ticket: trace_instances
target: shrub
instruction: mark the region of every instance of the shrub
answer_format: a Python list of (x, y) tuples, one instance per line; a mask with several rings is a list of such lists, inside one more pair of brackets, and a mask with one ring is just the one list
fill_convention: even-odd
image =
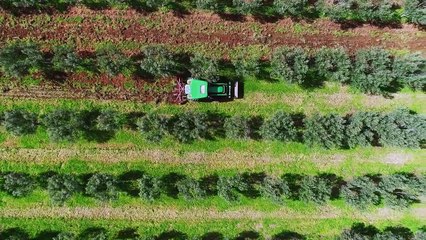
[(108, 235), (107, 230), (103, 228), (88, 228), (80, 235), (78, 239), (97, 240), (106, 240), (110, 239)]
[(271, 63), (272, 68), (271, 77), (285, 80), (291, 83), (296, 83), (303, 84), (309, 69), (308, 64), (308, 58), (306, 52), (301, 48), (293, 48), (283, 47), (275, 50), (272, 56)]
[(23, 197), (28, 195), (31, 194), (35, 187), (35, 183), (33, 179), (30, 175), (23, 173), (8, 173), (3, 176), (3, 184), (2, 189), (7, 193), (13, 196), (14, 197)]
[(403, 227), (387, 227), (384, 231), (375, 235), (374, 240), (410, 240), (414, 238), (414, 236), (411, 230), (407, 228)]
[(203, 9), (213, 11), (218, 11), (220, 8), (219, 0), (196, 0), (196, 7), (200, 9)]
[(404, 12), (404, 16), (411, 22), (417, 24), (421, 26), (426, 26), (426, 2), (423, 0), (407, 0), (405, 1)]
[(389, 206), (397, 208), (402, 208), (407, 207), (411, 204), (419, 201), (419, 196), (425, 192), (425, 186), (424, 179), (422, 179), (410, 174), (399, 173), (391, 175), (387, 176), (384, 176), (379, 184), (380, 189), (382, 194), (384, 203)]
[(1, 231), (0, 232), (0, 239), (5, 240), (29, 240), (30, 238), (29, 234), (23, 230), (19, 228), (11, 228)]
[(103, 131), (114, 132), (120, 129), (121, 125), (121, 121), (122, 121), (120, 113), (114, 110), (104, 109), (105, 110), (101, 110), (100, 114), (97, 116), (96, 121), (96, 129)]
[(139, 129), (148, 141), (158, 142), (167, 134), (168, 130), (168, 122), (169, 122), (167, 117), (160, 115), (156, 113), (149, 113), (140, 119), (137, 123), (137, 125)]
[(329, 80), (340, 82), (344, 83), (348, 81), (350, 76), (351, 65), (351, 61), (346, 51), (342, 48), (328, 48), (322, 47), (316, 54), (315, 58), (316, 68), (319, 74)]
[(261, 128), (261, 134), (264, 139), (272, 140), (287, 141), (291, 141), (296, 140), (297, 136), (297, 130), (292, 119), (291, 115), (282, 111), (278, 111), (264, 122)]
[(191, 67), (190, 72), (192, 77), (195, 78), (203, 79), (209, 81), (214, 82), (219, 80), (219, 61), (215, 59), (209, 58), (203, 55), (199, 54), (195, 54), (190, 60), (191, 64)]
[(28, 74), (33, 70), (37, 70), (40, 68), (43, 58), (38, 46), (34, 43), (17, 41), (4, 47), (0, 49), (0, 69), (5, 75), (10, 77), (21, 78)]
[(55, 141), (66, 140), (73, 140), (77, 135), (79, 131), (79, 123), (80, 119), (78, 114), (69, 110), (61, 109), (57, 109), (45, 115), (43, 122), (48, 134), (51, 139)]
[(394, 9), (394, 1), (390, 0), (382, 0), (378, 1), (370, 0), (365, 1), (357, 1), (356, 6), (358, 7), (357, 12), (358, 17), (363, 21), (379, 22), (384, 23), (400, 22), (399, 16)]
[(208, 119), (206, 113), (186, 112), (177, 116), (173, 124), (173, 129), (172, 133), (175, 138), (179, 141), (184, 143), (188, 143), (198, 139), (206, 138), (208, 135)]
[(414, 240), (422, 240), (426, 239), (426, 231), (425, 229), (421, 229), (415, 233)]
[(39, 1), (35, 0), (6, 0), (6, 4), (7, 3), (17, 9), (17, 10), (23, 8), (34, 8), (38, 6)]
[(108, 174), (97, 173), (90, 177), (89, 179), (86, 186), (86, 193), (90, 196), (94, 197), (102, 201), (105, 201), (114, 199), (117, 197), (117, 193), (116, 180), (113, 176)]
[(257, 12), (262, 5), (262, 0), (233, 0), (232, 3), (238, 13), (243, 14), (251, 14)]
[(261, 63), (260, 58), (259, 56), (240, 51), (235, 55), (230, 58), (238, 76), (244, 77), (245, 76), (257, 76), (260, 72), (260, 67)]
[(161, 46), (150, 46), (143, 51), (144, 55), (144, 59), (142, 60), (140, 65), (142, 70), (155, 77), (165, 77), (169, 76), (174, 75), (179, 72), (179, 66), (173, 54), (165, 48)]
[(349, 123), (346, 128), (346, 132), (348, 144), (349, 147), (352, 148), (359, 146), (363, 146), (378, 145), (380, 137), (378, 131), (382, 127), (381, 123), (382, 117), (379, 113), (367, 112), (359, 112), (352, 115), (349, 119)]
[(172, 0), (145, 0), (146, 5), (150, 8), (154, 8), (155, 9), (163, 7), (165, 7), (174, 1)]
[(161, 196), (161, 180), (155, 177), (154, 177), (147, 175), (143, 175), (141, 179), (138, 180), (139, 192), (139, 196), (143, 199), (150, 201), (153, 201)]
[(51, 240), (75, 240), (77, 239), (75, 235), (71, 233), (63, 232), (61, 233), (60, 233), (55, 237)]
[(260, 184), (260, 192), (263, 197), (269, 199), (273, 200), (274, 202), (281, 203), (283, 202), (283, 196), (288, 196), (290, 195), (290, 191), (289, 187), (286, 182), (282, 179), (270, 176), (268, 176), (263, 179), (261, 186)]
[(22, 109), (14, 109), (16, 110), (12, 110), (4, 112), (4, 118), (3, 123), (6, 130), (14, 135), (18, 136), (23, 135), (30, 134), (35, 132), (37, 127), (37, 118), (35, 114)]
[(67, 200), (76, 192), (80, 190), (80, 184), (75, 176), (71, 175), (55, 175), (51, 177), (50, 177), (47, 182), (47, 190), (53, 203), (61, 205)]
[(359, 208), (365, 208), (371, 205), (378, 205), (380, 202), (380, 192), (377, 185), (374, 180), (366, 176), (362, 176), (364, 177), (359, 177), (352, 180), (348, 182), (342, 186), (341, 191), (342, 196), (348, 204), (355, 206)]
[(322, 147), (331, 149), (334, 148), (339, 148), (343, 146), (343, 142), (345, 138), (345, 122), (343, 118), (337, 115), (333, 114), (323, 116), (315, 115), (305, 120), (305, 127), (304, 138), (305, 142), (309, 145), (317, 145)]
[(426, 58), (422, 57), (420, 53), (414, 53), (416, 54), (405, 55), (401, 57), (396, 58), (394, 66), (395, 72), (398, 79), (401, 84), (407, 85), (412, 88), (418, 90), (426, 90)]
[(318, 204), (322, 204), (329, 200), (331, 196), (333, 186), (331, 182), (326, 178), (318, 176), (306, 176), (301, 180), (299, 194), (299, 198), (303, 201), (308, 202), (312, 202)]
[(345, 229), (342, 233), (339, 238), (341, 240), (368, 240), (372, 240), (377, 233), (379, 233), (378, 229), (372, 226), (366, 226), (365, 224), (361, 223), (356, 223), (350, 228), (352, 229)]
[(186, 200), (200, 199), (204, 197), (205, 197), (206, 193), (201, 187), (199, 181), (196, 180), (188, 177), (177, 182), (176, 185), (180, 195)]
[(366, 93), (373, 94), (384, 94), (392, 90), (392, 88), (395, 88), (395, 76), (393, 70), (393, 59), (390, 53), (383, 49), (375, 48), (358, 50), (356, 57), (355, 67), (352, 79), (353, 86)]
[(225, 119), (224, 123), (224, 127), (225, 133), (227, 138), (236, 139), (247, 139), (251, 137), (252, 131), (250, 121), (250, 119), (246, 117), (237, 115), (237, 116), (230, 117)]
[(302, 16), (304, 13), (307, 6), (308, 2), (307, 0), (274, 0), (274, 4), (275, 10), (278, 13), (282, 15), (289, 16)]
[(332, 20), (337, 21), (341, 21), (353, 18), (353, 11), (356, 7), (356, 1), (350, 0), (337, 0), (329, 4), (325, 4), (324, 10), (327, 16), (329, 16)]
[(54, 70), (69, 73), (75, 71), (78, 67), (80, 63), (81, 60), (77, 54), (74, 46), (65, 45), (61, 45), (59, 46), (55, 46), (53, 49), (53, 56), (52, 60), (53, 68)]
[(236, 176), (229, 177), (223, 176), (219, 176), (219, 178), (217, 184), (218, 196), (222, 197), (224, 199), (229, 202), (232, 202), (239, 201), (240, 197), (237, 191), (244, 191), (248, 188), (248, 184), (244, 182), (242, 177), (240, 175), (236, 175)]
[(110, 45), (100, 48), (96, 51), (96, 65), (98, 69), (100, 72), (108, 74), (110, 76), (115, 76), (121, 73), (123, 73), (124, 70), (129, 67), (130, 62), (128, 58), (120, 51), (115, 47), (111, 45)]

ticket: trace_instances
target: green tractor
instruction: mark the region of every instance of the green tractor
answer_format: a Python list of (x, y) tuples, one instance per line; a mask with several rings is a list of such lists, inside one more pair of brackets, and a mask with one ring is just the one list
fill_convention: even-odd
[(239, 82), (221, 82), (213, 83), (203, 80), (198, 79), (190, 78), (184, 87), (184, 92), (188, 100), (214, 100), (233, 99), (239, 97)]

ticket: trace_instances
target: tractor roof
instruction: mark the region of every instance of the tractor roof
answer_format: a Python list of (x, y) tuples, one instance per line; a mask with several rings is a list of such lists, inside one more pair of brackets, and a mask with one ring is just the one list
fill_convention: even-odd
[(188, 82), (189, 89), (186, 89), (187, 94), (189, 99), (200, 99), (208, 97), (208, 82), (206, 81), (195, 79), (190, 79)]

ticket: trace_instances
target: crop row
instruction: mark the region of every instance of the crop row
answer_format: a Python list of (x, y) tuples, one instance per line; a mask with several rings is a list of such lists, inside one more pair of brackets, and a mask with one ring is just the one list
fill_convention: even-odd
[(231, 64), (199, 54), (190, 56), (183, 54), (177, 55), (160, 46), (148, 47), (136, 56), (128, 57), (112, 45), (104, 46), (91, 55), (82, 56), (77, 53), (73, 46), (59, 46), (53, 47), (53, 52), (43, 53), (36, 44), (25, 42), (14, 42), (0, 48), (0, 70), (6, 76), (20, 79), (31, 73), (40, 72), (47, 76), (56, 76), (65, 73), (86, 72), (92, 75), (102, 73), (112, 77), (119, 74), (138, 75), (147, 78), (161, 78), (179, 75), (204, 79), (210, 81), (218, 81), (224, 78), (253, 76), (262, 79), (268, 79), (281, 80), (307, 87), (321, 86), (325, 79), (351, 85), (365, 93), (374, 94), (387, 94), (398, 90), (405, 86), (424, 91), (426, 87), (426, 59), (419, 54), (395, 56), (386, 50), (378, 48), (362, 49), (352, 56), (347, 53), (343, 48), (323, 48), (311, 54), (303, 48), (282, 47), (275, 50), (269, 62), (262, 61), (258, 56), (242, 52), (232, 57)]
[(60, 174), (53, 172), (40, 173), (37, 177), (24, 173), (14, 172), (0, 173), (0, 189), (10, 195), (17, 198), (29, 195), (39, 186), (47, 190), (53, 204), (64, 204), (69, 198), (78, 193), (104, 201), (113, 200), (117, 198), (120, 191), (135, 197), (139, 197), (146, 201), (155, 202), (162, 194), (174, 198), (180, 197), (187, 201), (199, 200), (207, 197), (218, 196), (229, 202), (238, 202), (242, 195), (252, 199), (260, 197), (271, 200), (279, 204), (283, 204), (284, 199), (297, 200), (310, 203), (323, 204), (330, 200), (342, 198), (349, 204), (358, 208), (364, 209), (370, 206), (384, 204), (395, 208), (406, 207), (413, 203), (420, 202), (420, 196), (424, 196), (426, 192), (426, 182), (424, 176), (418, 176), (408, 173), (400, 173), (389, 175), (366, 175), (345, 181), (340, 177), (333, 174), (320, 174), (315, 176), (294, 174), (286, 174), (281, 177), (269, 176), (264, 173), (245, 173), (232, 176), (221, 176), (214, 174), (197, 179), (176, 173), (171, 173), (160, 177), (151, 175), (138, 171), (130, 171), (117, 176), (103, 173), (89, 173), (81, 175), (69, 174)]
[[(11, 228), (0, 232), (0, 239), (9, 240), (15, 239), (24, 240), (36, 239), (51, 240), (104, 240), (111, 239), (122, 240), (126, 239), (131, 240), (167, 240), (171, 239), (180, 240), (192, 239), (197, 240), (222, 240), (229, 239), (219, 232), (207, 232), (201, 236), (191, 237), (184, 233), (176, 230), (165, 231), (156, 236), (140, 236), (137, 228), (126, 228), (116, 233), (112, 233), (105, 228), (97, 227), (92, 227), (84, 230), (78, 234), (63, 231), (62, 232), (47, 230), (39, 232), (40, 237), (31, 238), (29, 234), (24, 230), (20, 228)], [(401, 226), (393, 227), (388, 227), (381, 231), (373, 226), (360, 223), (356, 223), (349, 229), (345, 229), (337, 239), (342, 240), (349, 240), (360, 239), (367, 240), (378, 239), (418, 240), (424, 240), (426, 237), (426, 232), (423, 228), (414, 233), (409, 229)], [(283, 231), (274, 235), (269, 239), (276, 240), (303, 240), (307, 238), (302, 234), (290, 231)], [(257, 232), (251, 230), (242, 232), (237, 236), (231, 239), (236, 240), (249, 240), (266, 239)]]
[(223, 137), (239, 140), (259, 139), (287, 142), (303, 142), (311, 146), (317, 146), (330, 149), (337, 148), (354, 148), (360, 146), (391, 146), (415, 148), (423, 147), (426, 140), (426, 118), (404, 109), (397, 110), (389, 113), (367, 112), (360, 112), (342, 117), (336, 114), (320, 115), (306, 117), (301, 114), (291, 114), (279, 111), (266, 118), (258, 116), (225, 116), (219, 113), (207, 112), (209, 113), (188, 111), (173, 115), (166, 115), (153, 112), (147, 114), (134, 112), (125, 114), (109, 109), (95, 109), (79, 111), (70, 109), (59, 109), (38, 115), (23, 109), (12, 109), (0, 114), (0, 120), (7, 131), (14, 135), (21, 136), (35, 133), (39, 125), (43, 126), (52, 141), (72, 141), (80, 137), (93, 141), (104, 142), (114, 137), (115, 133), (123, 127), (140, 131), (147, 140), (154, 142), (159, 142), (165, 137), (172, 137), (182, 143), (190, 143), (197, 140), (208, 139), (212, 140)]
[(221, 13), (228, 12), (234, 14), (250, 14), (256, 16), (271, 16), (306, 17), (310, 18), (326, 16), (336, 21), (348, 21), (382, 23), (400, 23), (402, 17), (411, 22), (422, 26), (426, 25), (426, 21), (423, 16), (425, 8), (424, 2), (420, 0), (405, 0), (403, 4), (395, 1), (383, 0), (378, 1), (370, 0), (330, 1), (321, 0), (312, 2), (305, 0), (292, 0), (294, 1), (280, 0), (269, 1), (257, 0), (248, 1), (242, 0), (223, 1), (221, 0), (190, 0), (186, 1), (184, 6), (181, 1), (171, 0), (62, 0), (40, 1), (34, 0), (3, 0), (0, 6), (15, 13), (23, 13), (38, 10), (46, 10), (54, 8), (60, 10), (64, 10), (73, 5), (81, 4), (93, 9), (99, 9), (117, 6), (124, 7), (131, 7), (151, 11), (160, 8), (179, 10), (195, 8)]

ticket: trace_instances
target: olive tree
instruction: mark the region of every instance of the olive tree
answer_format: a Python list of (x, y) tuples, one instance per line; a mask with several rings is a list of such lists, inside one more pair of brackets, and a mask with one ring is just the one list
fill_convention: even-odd
[(271, 75), (272, 78), (280, 79), (285, 80), (291, 83), (295, 83), (302, 84), (306, 81), (306, 76), (308, 72), (309, 68), (308, 63), (308, 57), (303, 48), (298, 47), (296, 48), (282, 47), (275, 50), (272, 56), (271, 63), (272, 68)]
[(323, 47), (317, 52), (315, 56), (315, 60), (316, 68), (319, 74), (328, 80), (340, 82), (344, 83), (349, 81), (350, 77), (351, 69), (352, 64), (349, 56), (343, 48), (327, 48)]
[(305, 124), (304, 141), (309, 145), (315, 145), (330, 149), (335, 148), (339, 148), (343, 147), (345, 138), (345, 120), (341, 117), (337, 115), (333, 114), (330, 114), (322, 116), (320, 115), (315, 115), (309, 118), (305, 119)]
[(120, 129), (122, 120), (122, 117), (118, 111), (107, 109), (102, 109), (96, 119), (96, 129), (103, 131), (112, 132), (114, 132)]
[(179, 65), (173, 53), (168, 50), (164, 47), (160, 46), (150, 46), (145, 48), (143, 52), (144, 57), (140, 64), (141, 69), (151, 75), (155, 77), (165, 77), (169, 76), (174, 75), (179, 72)]
[(278, 111), (269, 118), (265, 120), (260, 129), (262, 137), (265, 139), (271, 140), (288, 141), (292, 141), (296, 140), (297, 136), (297, 130), (291, 115), (282, 111)]
[(23, 109), (15, 109), (13, 110), (5, 111), (4, 114), (3, 124), (7, 131), (15, 135), (19, 136), (33, 133), (36, 131), (37, 125), (37, 117), (35, 114)]
[(265, 198), (270, 199), (275, 202), (281, 204), (283, 201), (283, 197), (289, 196), (290, 194), (290, 189), (286, 182), (283, 179), (271, 176), (266, 176), (263, 180), (260, 186), (260, 191), (261, 195)]
[(299, 198), (303, 201), (308, 202), (312, 202), (318, 204), (322, 204), (328, 201), (332, 194), (332, 190), (333, 186), (331, 181), (329, 179), (319, 176), (304, 176), (300, 183)]
[(31, 42), (17, 41), (0, 48), (0, 69), (5, 75), (10, 77), (21, 78), (28, 74), (33, 70), (39, 70), (43, 61), (43, 57), (38, 45)]
[(229, 117), (225, 119), (224, 124), (224, 128), (226, 136), (227, 137), (233, 139), (249, 139), (252, 134), (252, 128), (250, 122), (250, 118), (243, 116), (237, 115), (235, 116)]
[(305, 12), (305, 11), (306, 6), (307, 8), (308, 0), (274, 0), (274, 4), (275, 10), (278, 13), (282, 15), (289, 16), (302, 16)]
[(102, 201), (112, 200), (116, 198), (118, 194), (118, 190), (116, 185), (117, 181), (114, 176), (107, 174), (100, 173), (96, 173), (91, 177), (89, 179), (86, 185), (86, 186), (85, 190), (88, 195), (96, 198)]
[(192, 56), (190, 60), (191, 64), (190, 72), (192, 77), (202, 79), (209, 81), (214, 82), (219, 80), (219, 71), (220, 73), (219, 64), (219, 60), (207, 57), (207, 56), (198, 53), (193, 56)]
[(229, 202), (233, 202), (241, 200), (240, 199), (240, 195), (237, 193), (248, 189), (248, 185), (240, 175), (231, 176), (231, 177), (225, 176), (219, 176), (219, 178), (217, 184), (218, 196), (219, 196)]
[(66, 45), (58, 45), (60, 46), (55, 46), (53, 49), (53, 55), (52, 62), (53, 68), (54, 70), (69, 73), (74, 71), (79, 67), (81, 60), (79, 56), (77, 54), (76, 50), (74, 46)]
[(415, 54), (410, 54), (399, 57), (396, 58), (394, 65), (394, 69), (399, 82), (402, 84), (407, 85), (412, 88), (416, 90), (426, 90), (426, 58), (419, 53), (413, 53)]
[(348, 147), (353, 148), (360, 146), (367, 146), (376, 145), (379, 143), (380, 137), (379, 133), (381, 128), (384, 127), (381, 125), (382, 121), (382, 115), (378, 113), (370, 112), (359, 112), (354, 114), (350, 117), (348, 121), (349, 123), (346, 128), (347, 142)]
[(149, 113), (138, 120), (137, 125), (139, 129), (147, 140), (155, 142), (159, 142), (168, 132), (168, 126), (169, 120), (166, 116), (160, 115), (156, 113)]
[(200, 183), (198, 180), (188, 177), (178, 181), (176, 184), (179, 194), (186, 200), (191, 200), (204, 198), (206, 195), (206, 191), (201, 188)]
[(417, 24), (421, 26), (426, 26), (426, 2), (423, 0), (407, 0), (405, 1), (404, 12), (404, 16), (411, 22)]
[(74, 234), (66, 232), (62, 232), (60, 233), (56, 236), (51, 239), (53, 240), (76, 240), (77, 238)]
[(173, 127), (172, 134), (177, 140), (184, 143), (188, 143), (193, 141), (197, 139), (201, 139), (205, 138), (209, 135), (208, 132), (208, 121), (207, 114), (199, 112), (194, 112), (188, 111), (190, 112), (184, 112), (177, 116), (173, 123)]
[(46, 129), (49, 136), (53, 141), (68, 140), (72, 140), (76, 137), (79, 132), (80, 118), (79, 114), (70, 110), (62, 109), (58, 109), (53, 111), (46, 114), (43, 119), (43, 123)]
[(262, 5), (262, 0), (232, 0), (233, 5), (238, 13), (243, 14), (250, 14), (254, 13), (258, 11)]
[(398, 208), (402, 208), (407, 207), (411, 204), (419, 201), (419, 196), (425, 193), (425, 187), (424, 178), (420, 178), (414, 175), (401, 173), (389, 175), (387, 176), (383, 176), (379, 186), (385, 204), (391, 207)]
[(23, 197), (28, 195), (31, 194), (34, 189), (35, 189), (36, 185), (33, 178), (28, 174), (24, 173), (17, 173), (11, 172), (13, 173), (8, 173), (3, 176), (3, 184), (1, 187), (5, 192), (13, 196), (14, 197)]
[(105, 73), (111, 76), (115, 76), (121, 73), (128, 68), (130, 63), (129, 58), (125, 55), (113, 45), (107, 45), (97, 49), (96, 54), (96, 65), (98, 69), (101, 73)]
[(208, 10), (213, 11), (218, 11), (220, 8), (220, 0), (196, 0), (195, 3), (196, 3), (196, 7), (200, 9)]
[(342, 196), (348, 204), (355, 206), (362, 209), (372, 205), (378, 205), (380, 202), (380, 191), (377, 185), (373, 179), (367, 176), (361, 176), (363, 177), (358, 177), (348, 182), (342, 186), (341, 191)]
[(139, 196), (143, 199), (150, 201), (153, 201), (161, 196), (161, 181), (159, 178), (151, 176), (144, 174), (138, 181), (139, 192)]
[(56, 174), (58, 175), (54, 175), (47, 180), (47, 190), (53, 203), (61, 205), (67, 200), (75, 193), (80, 190), (81, 187), (79, 182), (76, 176), (68, 174), (64, 174), (62, 175)]

